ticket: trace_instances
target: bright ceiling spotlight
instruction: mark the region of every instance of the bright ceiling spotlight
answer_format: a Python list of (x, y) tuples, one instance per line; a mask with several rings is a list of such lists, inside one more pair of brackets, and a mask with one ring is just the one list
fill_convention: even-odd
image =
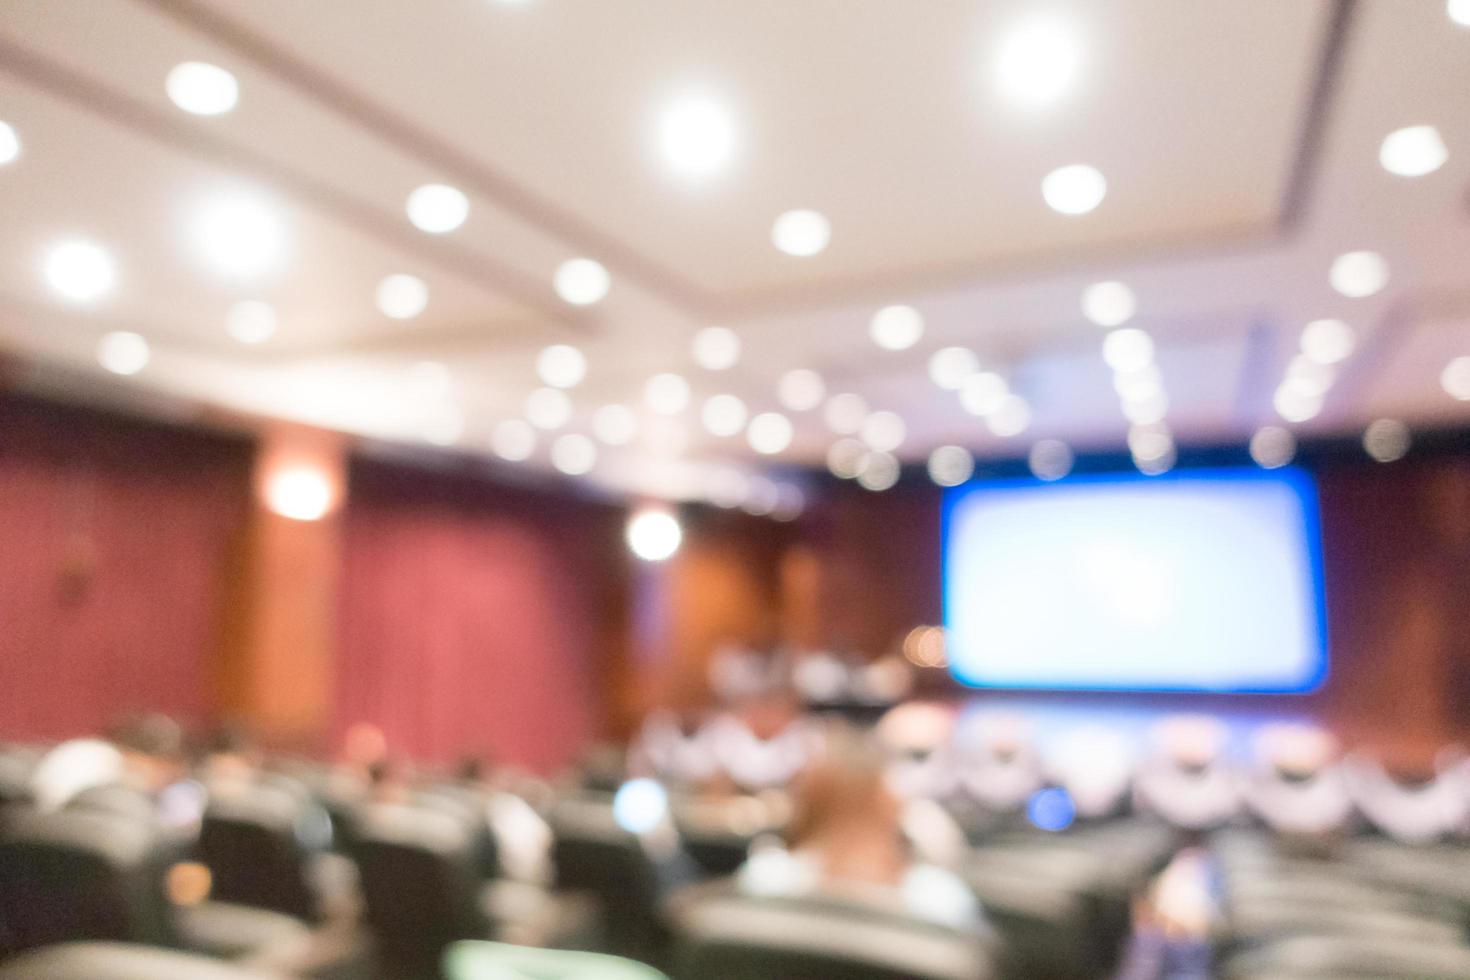
[(863, 422), (860, 428), (860, 439), (872, 449), (879, 452), (893, 452), (902, 444), (907, 434), (906, 426), (902, 418), (896, 413), (884, 410), (871, 413)]
[(499, 422), (491, 432), (491, 449), (500, 457), (508, 461), (522, 461), (530, 457), (535, 449), (537, 438), (535, 429), (527, 422), (519, 419), (510, 419)]
[(1017, 395), (1011, 394), (1005, 397), (996, 409), (985, 417), (986, 426), (993, 435), (1004, 438), (1016, 436), (1023, 432), (1031, 425), (1031, 410), (1026, 401)]
[(888, 452), (868, 452), (863, 458), (860, 471), (856, 478), (859, 484), (870, 491), (879, 492), (889, 489), (897, 483), (901, 473), (901, 468), (897, 459)]
[(930, 478), (934, 483), (942, 487), (952, 487), (965, 483), (973, 474), (975, 466), (973, 455), (966, 449), (955, 445), (939, 446), (931, 452), (927, 462), (927, 471)]
[(742, 349), (741, 340), (735, 332), (723, 326), (710, 326), (702, 329), (695, 334), (692, 343), (692, 354), (695, 361), (703, 369), (715, 371), (726, 370), (734, 366), (739, 361)]
[(594, 442), (588, 437), (579, 433), (569, 433), (560, 436), (552, 443), (550, 454), (552, 465), (561, 473), (572, 476), (584, 475), (592, 470), (596, 462), (597, 450)]
[(1313, 360), (1305, 355), (1300, 354), (1295, 356), (1289, 364), (1282, 385), (1304, 394), (1320, 396), (1325, 395), (1336, 380), (1336, 368)]
[(165, 89), (169, 98), (179, 108), (194, 115), (211, 116), (227, 113), (237, 105), (239, 94), (238, 82), (231, 72), (212, 64), (194, 61), (177, 64), (168, 74), (165, 81)]
[(609, 292), (611, 280), (606, 268), (594, 260), (586, 258), (575, 258), (563, 262), (556, 271), (554, 278), (554, 290), (567, 303), (577, 306), (588, 306), (601, 301)]
[(149, 363), (151, 352), (148, 342), (139, 334), (128, 331), (114, 331), (103, 336), (99, 341), (96, 352), (99, 363), (108, 371), (118, 375), (129, 376), (139, 373)]
[(709, 177), (724, 169), (733, 157), (736, 143), (736, 129), (734, 121), (725, 105), (707, 94), (688, 93), (673, 100), (660, 111), (657, 126), (657, 144), (667, 166), (677, 177), (688, 180), (697, 180)]
[(412, 191), (406, 201), (406, 212), (412, 224), (420, 230), (432, 234), (443, 234), (456, 230), (467, 220), (469, 209), (469, 200), (463, 192), (452, 186), (444, 184), (426, 184)]
[(1402, 422), (1395, 419), (1380, 419), (1373, 422), (1367, 427), (1363, 439), (1364, 450), (1376, 461), (1383, 463), (1396, 461), (1407, 454), (1411, 445), (1411, 434), (1409, 428)]
[(266, 506), (274, 513), (292, 520), (307, 522), (321, 520), (331, 511), (335, 496), (331, 479), (326, 474), (315, 468), (299, 467), (283, 469), (271, 475), (266, 482), (264, 492)]
[(825, 395), (825, 385), (821, 376), (813, 370), (802, 368), (786, 371), (778, 382), (777, 397), (783, 406), (792, 411), (808, 411), (820, 405)]
[(1323, 406), (1323, 392), (1306, 389), (1284, 382), (1277, 389), (1273, 397), (1273, 406), (1279, 416), (1289, 422), (1298, 423), (1307, 421), (1319, 414)]
[(1381, 255), (1371, 251), (1361, 250), (1342, 254), (1335, 259), (1330, 269), (1329, 280), (1333, 288), (1341, 294), (1350, 298), (1363, 298), (1379, 292), (1386, 286), (1389, 276), (1388, 265)]
[(426, 308), (429, 297), (427, 284), (420, 278), (406, 274), (394, 274), (386, 277), (378, 284), (375, 296), (377, 308), (387, 317), (399, 320), (411, 319), (419, 315)]
[(532, 390), (525, 403), (525, 412), (527, 420), (538, 428), (551, 430), (563, 427), (569, 422), (572, 414), (572, 407), (570, 399), (562, 389), (544, 387)]
[(287, 253), (287, 231), (277, 203), (255, 191), (237, 190), (212, 196), (197, 208), (192, 219), (193, 239), (200, 255), (215, 273), (232, 279), (251, 280), (273, 273), (282, 265)]
[(1322, 319), (1309, 322), (1304, 328), (1300, 340), (1300, 348), (1303, 354), (1316, 363), (1326, 365), (1335, 364), (1349, 357), (1356, 346), (1356, 336), (1352, 328), (1342, 320)]
[(1039, 109), (1055, 103), (1075, 86), (1082, 58), (1082, 48), (1076, 33), (1067, 22), (1058, 17), (1038, 16), (1020, 23), (1007, 32), (1000, 43), (994, 62), (996, 83), (1000, 93), (1009, 104), (1020, 109)]
[(20, 156), (21, 146), (19, 136), (13, 127), (4, 121), (0, 121), (0, 165), (10, 164)]
[(1160, 425), (1137, 425), (1130, 428), (1127, 441), (1130, 452), (1136, 461), (1155, 461), (1166, 457), (1174, 452), (1174, 444), (1173, 439), (1167, 428)]
[(641, 560), (651, 562), (661, 562), (673, 556), (679, 548), (682, 541), (682, 528), (674, 516), (662, 510), (645, 509), (634, 514), (626, 524), (625, 537), (630, 550)]
[(1281, 467), (1290, 463), (1294, 457), (1296, 449), (1296, 440), (1290, 431), (1279, 426), (1268, 425), (1257, 430), (1250, 440), (1249, 449), (1252, 459), (1264, 469), (1272, 469)]
[(747, 440), (752, 449), (764, 455), (773, 455), (784, 451), (790, 444), (794, 434), (792, 424), (785, 416), (775, 412), (763, 412), (751, 419), (747, 429)]
[(891, 305), (878, 310), (871, 319), (869, 329), (872, 340), (881, 348), (891, 351), (899, 351), (911, 347), (922, 337), (925, 325), (922, 315), (913, 307), (905, 305)]
[(1414, 125), (1396, 130), (1385, 137), (1380, 147), (1379, 158), (1381, 165), (1392, 174), (1405, 177), (1420, 177), (1438, 170), (1448, 160), (1448, 151), (1438, 130), (1432, 125)]
[(1067, 444), (1055, 439), (1043, 439), (1034, 444), (1028, 454), (1028, 465), (1032, 473), (1037, 479), (1048, 482), (1053, 482), (1061, 479), (1070, 473), (1074, 464), (1074, 454)]
[(1054, 169), (1042, 180), (1042, 192), (1044, 200), (1053, 210), (1066, 215), (1083, 215), (1096, 209), (1106, 196), (1107, 188), (1106, 178), (1096, 168), (1083, 164), (1074, 164)]
[(935, 385), (946, 390), (959, 390), (969, 378), (979, 370), (979, 359), (973, 351), (965, 347), (952, 346), (939, 349), (932, 354), (928, 363), (928, 375)]
[(965, 410), (974, 415), (987, 416), (998, 410), (1010, 394), (1008, 384), (1002, 376), (994, 372), (979, 372), (968, 378), (960, 389), (960, 401)]
[(720, 394), (705, 400), (701, 410), (701, 419), (704, 426), (713, 436), (726, 437), (737, 435), (744, 429), (747, 418), (747, 410), (743, 401), (732, 394)]
[(1457, 400), (1470, 401), (1470, 356), (1459, 356), (1450, 361), (1446, 366), (1441, 375), (1441, 385), (1449, 395)]
[(99, 245), (83, 240), (72, 240), (55, 245), (48, 251), (44, 263), (44, 275), (51, 288), (65, 301), (79, 305), (94, 303), (112, 290), (116, 279), (114, 263), (109, 253)]
[(858, 432), (867, 416), (868, 410), (867, 402), (859, 395), (851, 393), (842, 393), (832, 396), (826, 403), (823, 410), (823, 419), (830, 430), (837, 434), (850, 435)]
[(276, 332), (278, 323), (275, 308), (266, 302), (257, 300), (245, 300), (234, 303), (228, 311), (226, 324), (228, 334), (239, 343), (250, 345), (260, 344), (270, 339)]
[(573, 388), (582, 381), (587, 371), (587, 361), (585, 355), (576, 347), (565, 344), (554, 344), (543, 349), (538, 355), (536, 365), (538, 375), (545, 384), (558, 388)]
[(1120, 399), (1124, 401), (1132, 401), (1149, 399), (1163, 394), (1162, 376), (1155, 364), (1149, 363), (1140, 369), (1129, 371), (1115, 372), (1113, 376), (1113, 386)]
[(691, 396), (689, 384), (681, 375), (665, 372), (653, 376), (645, 383), (644, 394), (645, 403), (650, 410), (661, 415), (671, 416), (679, 414), (688, 406)]
[(613, 446), (621, 446), (630, 443), (637, 433), (637, 417), (630, 407), (619, 404), (609, 404), (601, 407), (595, 411), (590, 422), (594, 435), (606, 444)]
[(848, 437), (837, 440), (830, 446), (826, 456), (827, 468), (833, 475), (841, 479), (853, 479), (861, 472), (863, 460), (869, 451), (868, 447), (858, 439)]
[(1137, 328), (1126, 327), (1113, 330), (1105, 337), (1103, 345), (1103, 356), (1105, 361), (1115, 372), (1126, 373), (1141, 371), (1152, 363), (1154, 355), (1154, 344), (1150, 336), (1142, 330)]
[(1117, 281), (1103, 281), (1088, 286), (1083, 294), (1081, 305), (1084, 315), (1096, 325), (1107, 328), (1121, 326), (1134, 316), (1137, 308), (1136, 298), (1132, 290), (1124, 283)]
[(1148, 397), (1132, 399), (1124, 399), (1121, 406), (1124, 416), (1132, 424), (1149, 424), (1161, 422), (1167, 414), (1169, 405), (1167, 395), (1160, 389)]
[(1470, 0), (1447, 0), (1447, 14), (1452, 21), (1462, 27), (1470, 27)]
[(809, 257), (820, 253), (829, 245), (831, 233), (830, 221), (822, 214), (814, 210), (800, 209), (785, 212), (774, 221), (771, 234), (772, 242), (778, 250), (795, 257)]

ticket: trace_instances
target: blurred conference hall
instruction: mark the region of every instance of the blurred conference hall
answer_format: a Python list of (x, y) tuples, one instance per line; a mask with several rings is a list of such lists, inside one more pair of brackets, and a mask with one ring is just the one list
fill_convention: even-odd
[(0, 0), (0, 980), (1470, 980), (1470, 0)]

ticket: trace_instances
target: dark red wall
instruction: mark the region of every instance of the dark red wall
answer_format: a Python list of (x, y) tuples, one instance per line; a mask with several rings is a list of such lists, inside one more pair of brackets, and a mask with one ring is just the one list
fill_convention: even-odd
[(247, 443), (0, 396), (0, 737), (59, 738), (96, 731), (122, 713), (155, 708), (195, 722), (208, 715), (210, 660), (221, 614), (228, 556), (246, 504), (250, 451)]

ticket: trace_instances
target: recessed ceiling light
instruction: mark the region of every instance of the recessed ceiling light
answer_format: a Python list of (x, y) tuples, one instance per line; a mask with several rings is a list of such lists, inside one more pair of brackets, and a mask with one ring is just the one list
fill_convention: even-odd
[(1102, 173), (1093, 167), (1083, 164), (1075, 164), (1061, 167), (1049, 173), (1042, 181), (1042, 193), (1045, 201), (1054, 210), (1065, 215), (1081, 215), (1091, 212), (1099, 206), (1106, 195), (1107, 183)]
[(0, 165), (10, 164), (19, 156), (21, 148), (19, 137), (14, 128), (6, 122), (0, 121)]
[(1470, 401), (1470, 356), (1461, 356), (1455, 358), (1448, 363), (1441, 375), (1441, 383), (1445, 391), (1455, 399), (1463, 401)]
[(1103, 348), (1103, 356), (1106, 363), (1115, 371), (1123, 373), (1142, 370), (1152, 362), (1154, 354), (1154, 345), (1150, 336), (1139, 328), (1120, 328), (1110, 332), (1104, 339)]
[(771, 235), (774, 247), (787, 254), (799, 257), (813, 256), (825, 250), (830, 241), (831, 229), (829, 220), (821, 213), (806, 208), (784, 212), (774, 222)]
[(1324, 395), (1336, 380), (1337, 371), (1334, 366), (1318, 362), (1303, 354), (1294, 356), (1288, 367), (1282, 384), (1300, 392), (1317, 395)]
[(1167, 428), (1161, 425), (1135, 425), (1129, 429), (1127, 441), (1130, 452), (1135, 461), (1155, 461), (1166, 457), (1174, 452), (1174, 443), (1171, 435)]
[(1017, 395), (1012, 394), (1005, 397), (997, 408), (984, 417), (986, 426), (993, 435), (1004, 438), (1008, 438), (1022, 433), (1029, 427), (1031, 420), (1031, 410), (1026, 401)]
[(1148, 396), (1123, 400), (1121, 406), (1123, 415), (1130, 423), (1139, 424), (1161, 423), (1167, 414), (1169, 405), (1166, 393), (1158, 390)]
[(469, 211), (469, 201), (465, 194), (455, 187), (444, 184), (428, 184), (419, 187), (410, 193), (406, 202), (406, 212), (412, 224), (422, 231), (433, 234), (445, 234), (458, 228), (466, 221)]
[(625, 445), (633, 439), (637, 431), (637, 417), (629, 407), (619, 404), (609, 404), (601, 407), (592, 415), (591, 424), (594, 435), (608, 445), (617, 446)]
[(1131, 371), (1115, 372), (1113, 376), (1113, 386), (1120, 399), (1127, 401), (1151, 398), (1163, 391), (1161, 374), (1155, 364), (1149, 363), (1140, 369)]
[(575, 258), (564, 262), (556, 270), (554, 281), (555, 290), (564, 301), (572, 305), (585, 306), (597, 303), (606, 296), (610, 288), (610, 274), (600, 263), (588, 258)]
[(1074, 30), (1061, 17), (1034, 17), (1018, 24), (1003, 37), (995, 61), (996, 79), (1000, 92), (1007, 102), (1019, 108), (1034, 109), (1056, 102), (1073, 87), (1081, 61), (1081, 45)]
[(869, 330), (871, 338), (881, 348), (892, 351), (904, 350), (914, 345), (922, 337), (925, 325), (922, 315), (913, 307), (905, 305), (890, 305), (877, 311), (871, 319)]
[(864, 421), (860, 429), (860, 439), (873, 450), (881, 452), (892, 452), (902, 444), (907, 434), (906, 426), (902, 418), (894, 412), (885, 410), (871, 413)]
[(587, 363), (585, 355), (576, 347), (565, 344), (555, 344), (542, 349), (537, 358), (536, 367), (538, 375), (545, 384), (558, 388), (572, 388), (581, 382), (586, 375)]
[(944, 390), (959, 390), (968, 378), (979, 370), (979, 360), (973, 351), (963, 347), (954, 346), (939, 349), (932, 354), (928, 363), (928, 374), (933, 383)]
[(1009, 394), (1009, 388), (1005, 378), (994, 372), (979, 372), (968, 378), (960, 390), (960, 401), (965, 410), (977, 416), (987, 416), (999, 409)]
[(775, 412), (765, 412), (755, 416), (750, 422), (747, 431), (747, 440), (752, 449), (761, 454), (770, 455), (782, 452), (790, 445), (793, 435), (793, 428), (791, 423), (785, 416)]
[(1447, 13), (1452, 21), (1462, 27), (1470, 27), (1470, 0), (1447, 0)]
[(233, 190), (212, 197), (200, 204), (193, 216), (194, 241), (201, 255), (213, 271), (228, 278), (244, 280), (258, 279), (275, 271), (285, 259), (287, 236), (281, 213), (275, 202), (253, 191)]
[(736, 396), (729, 394), (720, 394), (705, 400), (701, 410), (701, 419), (706, 429), (713, 435), (727, 437), (739, 434), (745, 426), (748, 414), (744, 402)]
[(1386, 136), (1381, 144), (1379, 156), (1381, 165), (1389, 172), (1399, 176), (1410, 177), (1423, 176), (1438, 170), (1448, 159), (1448, 151), (1438, 130), (1432, 125), (1416, 125), (1399, 129)]
[(246, 300), (237, 302), (231, 306), (227, 314), (227, 331), (232, 338), (241, 343), (249, 345), (259, 344), (268, 340), (275, 334), (277, 327), (277, 316), (274, 307), (268, 303), (257, 300)]
[(1269, 425), (1261, 428), (1252, 436), (1249, 446), (1250, 455), (1259, 466), (1266, 469), (1278, 468), (1291, 462), (1296, 452), (1296, 440), (1290, 431), (1282, 427)]
[(510, 419), (498, 423), (492, 431), (491, 440), (491, 448), (498, 456), (509, 461), (522, 461), (530, 457), (534, 451), (537, 440), (535, 429), (528, 422), (518, 419)]
[(1164, 474), (1173, 468), (1177, 461), (1177, 452), (1171, 440), (1167, 452), (1157, 457), (1147, 459), (1135, 457), (1134, 462), (1139, 471), (1146, 476), (1155, 476)]
[(72, 240), (53, 246), (47, 254), (44, 263), (44, 275), (50, 287), (66, 301), (78, 304), (88, 304), (96, 301), (111, 291), (115, 282), (116, 274), (112, 258), (106, 250), (94, 243), (82, 240)]
[(1409, 429), (1403, 422), (1393, 419), (1380, 419), (1373, 422), (1367, 427), (1363, 439), (1364, 450), (1376, 461), (1383, 463), (1396, 461), (1407, 454), (1411, 445), (1411, 434)]
[(134, 375), (146, 367), (152, 355), (147, 340), (137, 333), (125, 331), (115, 331), (104, 335), (99, 341), (96, 352), (99, 362), (106, 370), (119, 375)]
[(832, 396), (824, 406), (823, 415), (824, 420), (829, 429), (838, 434), (849, 435), (857, 433), (868, 413), (867, 403), (861, 396), (851, 393), (843, 393)]
[(391, 318), (401, 320), (415, 318), (425, 309), (428, 301), (428, 287), (422, 279), (408, 274), (395, 274), (385, 277), (378, 285), (376, 291), (376, 305), (383, 314)]
[(748, 482), (746, 497), (741, 506), (744, 511), (754, 516), (767, 516), (772, 514), (777, 506), (779, 491), (775, 483), (765, 477), (755, 476)]
[(1049, 482), (1053, 482), (1061, 479), (1070, 473), (1074, 464), (1074, 455), (1067, 443), (1054, 439), (1043, 439), (1034, 444), (1028, 454), (1028, 467), (1037, 479)]
[(887, 452), (867, 452), (862, 459), (860, 471), (857, 476), (857, 482), (866, 489), (876, 492), (885, 491), (896, 484), (901, 474), (901, 468), (897, 459)]
[(571, 401), (564, 391), (556, 388), (543, 387), (533, 390), (526, 399), (525, 408), (526, 418), (536, 427), (550, 430), (559, 428), (567, 424), (571, 417), (572, 411)]
[(947, 445), (936, 448), (930, 455), (927, 462), (927, 472), (933, 482), (941, 487), (950, 487), (959, 485), (970, 479), (974, 471), (974, 459), (970, 452), (961, 446)]
[(639, 559), (650, 562), (661, 562), (672, 556), (678, 549), (682, 540), (682, 529), (676, 518), (664, 510), (644, 509), (636, 513), (628, 522), (625, 529), (625, 539), (630, 549)]
[(653, 376), (645, 383), (644, 394), (645, 404), (655, 413), (668, 416), (677, 415), (687, 407), (690, 400), (690, 388), (686, 380), (678, 374), (665, 372)]
[(1349, 357), (1355, 348), (1356, 337), (1352, 328), (1341, 320), (1323, 319), (1309, 322), (1304, 328), (1300, 340), (1301, 351), (1308, 358), (1320, 364), (1335, 364)]
[(1081, 306), (1085, 316), (1096, 325), (1107, 328), (1120, 326), (1132, 318), (1136, 311), (1136, 299), (1132, 290), (1124, 283), (1117, 281), (1105, 281), (1090, 285), (1083, 293)]
[(1287, 421), (1297, 423), (1307, 421), (1319, 414), (1323, 406), (1323, 393), (1284, 382), (1276, 391), (1273, 397), (1273, 406), (1278, 414)]
[(771, 516), (778, 521), (789, 521), (794, 520), (802, 514), (806, 504), (806, 496), (799, 487), (793, 484), (780, 484), (777, 489), (777, 500)]
[(553, 466), (562, 473), (573, 476), (587, 474), (595, 466), (597, 455), (596, 444), (588, 437), (579, 433), (569, 433), (558, 437), (552, 444), (550, 454)]
[(1388, 266), (1382, 256), (1372, 251), (1353, 251), (1338, 256), (1330, 267), (1329, 280), (1333, 288), (1343, 295), (1352, 298), (1360, 298), (1372, 295), (1383, 289), (1389, 278)]
[(229, 112), (237, 105), (239, 92), (237, 80), (232, 73), (215, 65), (201, 62), (184, 62), (171, 69), (166, 78), (166, 93), (178, 108), (195, 115), (212, 116)]
[(808, 411), (817, 407), (825, 396), (825, 385), (819, 373), (809, 369), (797, 368), (786, 372), (778, 382), (777, 396), (782, 405), (792, 411)]
[(668, 167), (681, 179), (698, 179), (708, 177), (723, 169), (733, 156), (736, 136), (734, 123), (727, 109), (721, 102), (706, 94), (692, 93), (677, 98), (664, 107), (658, 118), (657, 144)]
[(717, 371), (731, 368), (739, 361), (742, 347), (739, 336), (733, 330), (720, 326), (710, 326), (702, 329), (695, 334), (692, 343), (692, 354), (697, 364), (705, 369)]
[(864, 458), (869, 452), (869, 448), (858, 439), (848, 437), (837, 440), (830, 446), (826, 455), (827, 467), (832, 474), (841, 479), (854, 479), (861, 471)]

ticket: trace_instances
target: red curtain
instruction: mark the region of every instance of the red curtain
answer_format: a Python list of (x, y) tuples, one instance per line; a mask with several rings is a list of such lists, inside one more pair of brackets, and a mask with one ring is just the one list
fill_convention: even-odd
[(624, 630), (625, 581), (620, 509), (570, 496), (510, 488), (473, 479), (360, 461), (353, 466), (344, 523), (344, 561), (337, 663), (338, 731), (359, 720), (380, 725), (395, 753), (414, 758), (447, 761), (464, 754), (478, 754), (547, 772), (569, 761), (602, 726), (609, 666)]
[(246, 443), (38, 403), (0, 398), (0, 738), (58, 739), (95, 731), (123, 713), (158, 709), (192, 723), (204, 720), (209, 704), (209, 663), (223, 599), (228, 555), (247, 503), (249, 447)]

